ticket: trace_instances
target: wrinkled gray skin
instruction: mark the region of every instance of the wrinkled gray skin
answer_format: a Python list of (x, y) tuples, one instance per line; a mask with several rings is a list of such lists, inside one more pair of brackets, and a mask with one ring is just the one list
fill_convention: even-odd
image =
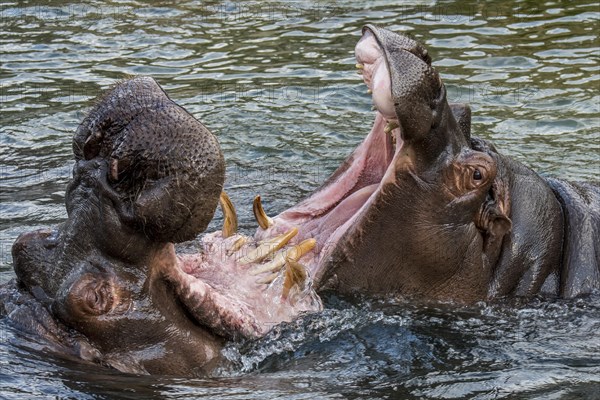
[(161, 274), (161, 264), (173, 257), (173, 243), (192, 239), (206, 228), (213, 216), (224, 181), (224, 161), (217, 140), (204, 126), (171, 100), (152, 78), (139, 77), (120, 83), (98, 102), (76, 132), (72, 145), (76, 161), (66, 195), (68, 220), (57, 228), (26, 233), (17, 238), (12, 250), (17, 282), (12, 282), (0, 289), (0, 311), (19, 327), (47, 338), (57, 351), (113, 367), (126, 372), (189, 375), (210, 368), (222, 346), (222, 340), (190, 321), (182, 311), (173, 290)]
[[(201, 124), (173, 102), (151, 78), (138, 77), (119, 84), (96, 104), (73, 137), (76, 162), (66, 197), (68, 220), (58, 228), (22, 234), (12, 247), (17, 280), (0, 288), (0, 313), (17, 326), (47, 339), (57, 351), (129, 372), (177, 375), (200, 375), (217, 365), (224, 340), (190, 318), (173, 283), (164, 277), (175, 256), (172, 243), (193, 239), (212, 219), (224, 181), (224, 162), (215, 137)], [(412, 40), (369, 25), (385, 53), (391, 76), (393, 99), (404, 145), (392, 161), (394, 173), (351, 227), (314, 269), (314, 287), (332, 289), (342, 293), (401, 294), (423, 298), (469, 302), (509, 295), (531, 295), (542, 292), (571, 298), (599, 286), (600, 189), (596, 185), (544, 179), (523, 165), (499, 154), (490, 143), (470, 136), (470, 111), (466, 105), (448, 105), (444, 87), (424, 48)], [(351, 156), (331, 180), (352, 162)]]
[(369, 24), (362, 31), (371, 30), (384, 52), (392, 81), (392, 96), (404, 143), (399, 155), (394, 159), (396, 171), (394, 179), (385, 185), (372, 205), (332, 252), (330, 265), (322, 269), (320, 280), (338, 292), (397, 293), (424, 298), (470, 302), (510, 295), (530, 296), (541, 292), (555, 296), (574, 297), (600, 287), (600, 190), (598, 183), (575, 183), (543, 178), (522, 164), (502, 155), (487, 141), (470, 135), (470, 111), (467, 105), (447, 103), (445, 88), (424, 47), (411, 39)]

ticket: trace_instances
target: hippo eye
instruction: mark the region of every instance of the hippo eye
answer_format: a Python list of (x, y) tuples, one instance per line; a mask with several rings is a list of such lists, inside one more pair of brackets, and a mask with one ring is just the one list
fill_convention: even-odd
[(483, 178), (482, 174), (480, 170), (476, 168), (473, 173), (473, 178), (475, 181), (479, 181), (483, 179)]

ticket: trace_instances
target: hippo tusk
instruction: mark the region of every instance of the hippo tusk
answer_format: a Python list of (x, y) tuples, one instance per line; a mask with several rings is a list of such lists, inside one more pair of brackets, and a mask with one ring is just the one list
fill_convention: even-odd
[(355, 67), (360, 70), (364, 69), (364, 64), (358, 63), (354, 65), (356, 66)]
[(308, 276), (306, 269), (303, 265), (298, 262), (293, 260), (288, 257), (285, 264), (285, 276), (283, 285), (282, 298), (287, 299), (291, 289), (295, 286), (302, 288)]
[(228, 257), (229, 256), (236, 252), (245, 244), (249, 241), (249, 237), (245, 236), (241, 236), (236, 240), (235, 241), (231, 247), (227, 252)]
[(372, 94), (372, 90), (371, 89), (367, 89), (367, 94)]
[(268, 239), (262, 242), (253, 250), (239, 260), (239, 264), (248, 264), (261, 261), (286, 245), (298, 232), (298, 228), (293, 227), (290, 231), (270, 239)]
[(399, 127), (399, 125), (398, 121), (394, 121), (396, 120), (392, 121), (389, 121), (386, 125), (384, 129), (384, 131), (387, 135), (395, 129)]
[(274, 272), (264, 277), (262, 277), (256, 280), (256, 283), (259, 284), (270, 284), (279, 276), (279, 272)]
[(297, 245), (279, 252), (275, 255), (272, 261), (261, 266), (251, 271), (250, 274), (257, 275), (265, 272), (278, 271), (285, 265), (287, 259), (294, 261), (298, 261), (303, 256), (312, 250), (316, 246), (316, 241), (313, 237), (305, 240)]
[(219, 199), (219, 203), (222, 211), (224, 220), (222, 230), (222, 236), (225, 238), (229, 237), (236, 233), (238, 228), (238, 223), (237, 216), (234, 205), (232, 203), (228, 195), (223, 191), (222, 191)]
[(256, 220), (261, 228), (266, 230), (273, 225), (273, 220), (269, 217), (267, 215), (264, 210), (262, 206), (261, 199), (260, 195), (258, 195), (254, 198), (253, 205), (253, 212)]

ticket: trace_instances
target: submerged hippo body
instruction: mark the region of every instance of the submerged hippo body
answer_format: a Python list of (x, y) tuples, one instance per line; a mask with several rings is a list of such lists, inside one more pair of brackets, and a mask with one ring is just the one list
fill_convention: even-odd
[[(600, 189), (597, 184), (573, 183), (543, 178), (518, 162), (501, 155), (489, 142), (471, 136), (469, 106), (447, 103), (445, 88), (425, 49), (413, 40), (374, 26), (366, 26), (355, 53), (377, 110), (372, 131), (327, 182), (306, 199), (273, 218), (267, 217), (258, 197), (253, 206), (260, 227), (252, 237), (237, 232), (236, 210), (223, 192), (224, 163), (216, 140), (206, 128), (170, 100), (152, 79), (141, 77), (120, 83), (99, 101), (74, 136), (75, 167), (66, 198), (69, 219), (58, 228), (22, 234), (12, 248), (17, 279), (0, 289), (0, 311), (19, 327), (49, 338), (58, 350), (129, 372), (189, 375), (205, 373), (219, 362), (219, 351), (226, 339), (261, 337), (275, 325), (323, 308), (317, 292), (328, 289), (343, 293), (396, 294), (427, 299), (472, 302), (510, 295), (525, 296), (541, 293), (569, 298), (599, 288)], [(224, 229), (203, 236), (199, 254), (175, 254), (173, 244), (191, 239), (206, 228), (219, 201), (224, 213)]]

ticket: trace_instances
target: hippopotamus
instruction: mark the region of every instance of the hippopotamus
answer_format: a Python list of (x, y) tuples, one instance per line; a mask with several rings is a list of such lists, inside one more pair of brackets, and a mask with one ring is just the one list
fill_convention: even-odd
[(365, 139), (322, 187), (306, 199), (272, 219), (272, 226), (260, 236), (269, 236), (293, 226), (299, 226), (298, 240), (314, 236), (321, 250), (308, 266), (318, 286), (330, 288), (340, 293), (399, 294), (411, 297), (468, 303), (508, 296), (529, 296), (540, 294), (569, 298), (588, 293), (600, 287), (600, 186), (598, 182), (572, 182), (541, 176), (526, 166), (499, 153), (489, 141), (471, 135), (471, 112), (468, 104), (449, 104), (446, 90), (426, 48), (414, 40), (373, 25), (366, 25), (355, 50), (356, 65), (371, 93), (376, 112), (374, 125)]
[[(253, 234), (238, 233), (235, 206), (224, 190), (224, 159), (214, 134), (170, 98), (151, 77), (136, 77), (119, 83), (100, 98), (78, 128), (72, 141), (76, 164), (65, 197), (68, 219), (57, 227), (19, 235), (12, 249), (16, 278), (0, 288), (0, 312), (19, 328), (45, 338), (54, 350), (131, 373), (196, 376), (206, 374), (222, 362), (221, 349), (227, 341), (260, 338), (277, 325), (323, 309), (322, 292), (376, 296), (397, 295), (424, 300), (469, 303), (507, 297), (541, 294), (570, 298), (599, 288), (600, 189), (597, 183), (574, 183), (543, 177), (521, 164), (500, 154), (490, 142), (471, 135), (469, 106), (448, 103), (443, 83), (426, 49), (414, 39), (368, 24), (355, 50), (358, 68), (372, 95), (376, 117), (370, 133), (324, 184), (305, 200), (273, 217), (268, 217), (257, 195), (252, 206), (259, 227)], [(175, 244), (194, 239), (206, 229), (219, 205), (223, 214), (223, 229), (201, 236), (194, 252), (175, 252)]]
[[(260, 243), (245, 243), (236, 232), (237, 220), (229, 196), (224, 192), (225, 164), (217, 139), (204, 125), (170, 99), (161, 87), (151, 77), (136, 77), (119, 83), (98, 100), (73, 136), (74, 169), (65, 197), (68, 219), (58, 227), (20, 234), (11, 249), (16, 279), (0, 288), (0, 311), (16, 327), (46, 339), (53, 350), (130, 373), (173, 375), (202, 375), (219, 363), (221, 349), (227, 340), (259, 337), (281, 322), (290, 321), (301, 313), (322, 310), (322, 304), (298, 260), (315, 246), (314, 240), (288, 245), (296, 230)], [(192, 240), (208, 226), (219, 203), (225, 215), (223, 230), (204, 238), (202, 252), (176, 254), (174, 244)], [(268, 281), (256, 271), (268, 265), (273, 269), (284, 267), (280, 275)], [(279, 249), (283, 250), (267, 262), (262, 262)]]

